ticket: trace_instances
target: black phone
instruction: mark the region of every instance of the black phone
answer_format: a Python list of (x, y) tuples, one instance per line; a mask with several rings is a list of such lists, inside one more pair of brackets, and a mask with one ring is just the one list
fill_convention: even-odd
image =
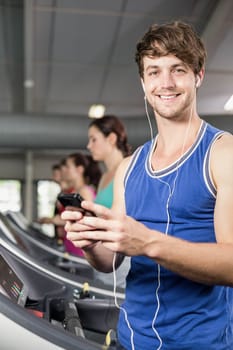
[(93, 212), (86, 210), (81, 207), (81, 202), (84, 200), (82, 196), (78, 193), (66, 193), (60, 192), (62, 193), (59, 193), (57, 198), (61, 204), (65, 207), (67, 207), (67, 206), (79, 208), (79, 210), (85, 214), (86, 215), (92, 216), (96, 216)]

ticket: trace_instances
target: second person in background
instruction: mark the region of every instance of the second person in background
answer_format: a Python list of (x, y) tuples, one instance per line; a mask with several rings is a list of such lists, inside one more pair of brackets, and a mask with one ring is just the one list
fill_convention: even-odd
[[(96, 188), (101, 176), (101, 171), (97, 162), (95, 162), (92, 158), (81, 153), (72, 153), (66, 157), (66, 174), (68, 182), (72, 185), (68, 192), (72, 193), (77, 192), (81, 195), (84, 199), (92, 201), (96, 198)], [(66, 238), (66, 233), (64, 233), (64, 244), (67, 252), (71, 253), (75, 255), (83, 256), (83, 253), (81, 249), (74, 246), (72, 242)]]
[[(97, 194), (94, 202), (103, 205), (109, 208), (111, 208), (113, 201), (113, 180), (116, 171), (123, 158), (131, 154), (130, 153), (131, 149), (128, 143), (127, 133), (124, 125), (119, 118), (113, 115), (107, 115), (99, 119), (95, 119), (89, 124), (88, 135), (89, 141), (87, 147), (95, 161), (103, 162), (105, 169), (102, 174), (97, 190)], [(124, 261), (116, 272), (116, 282), (118, 287), (125, 287), (125, 279), (129, 269), (130, 261), (130, 257), (125, 257)], [(100, 280), (106, 284), (111, 285), (113, 284), (113, 273), (107, 274), (100, 272), (96, 272), (96, 280)]]
[(97, 186), (100, 180), (101, 172), (97, 162), (93, 161), (90, 157), (85, 155), (81, 153), (73, 153), (68, 155), (66, 159), (67, 175), (67, 179), (72, 185), (72, 192), (78, 192), (85, 199), (93, 201), (95, 199)]

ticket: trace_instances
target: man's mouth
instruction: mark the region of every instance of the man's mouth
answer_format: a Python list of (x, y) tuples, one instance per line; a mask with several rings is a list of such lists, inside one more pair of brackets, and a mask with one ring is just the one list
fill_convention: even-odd
[(158, 95), (159, 98), (163, 100), (170, 100), (175, 98), (179, 96), (181, 94), (175, 94), (171, 95)]

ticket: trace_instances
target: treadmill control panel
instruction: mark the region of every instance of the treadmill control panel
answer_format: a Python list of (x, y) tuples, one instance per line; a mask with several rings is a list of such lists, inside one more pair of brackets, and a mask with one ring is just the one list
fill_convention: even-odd
[(12, 301), (22, 306), (24, 306), (26, 301), (27, 295), (27, 289), (22, 281), (13, 270), (4, 257), (0, 254), (0, 292), (5, 295), (9, 297)]

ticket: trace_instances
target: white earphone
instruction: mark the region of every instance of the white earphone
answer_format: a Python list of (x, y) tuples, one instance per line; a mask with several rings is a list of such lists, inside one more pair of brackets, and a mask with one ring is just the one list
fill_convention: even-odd
[(145, 93), (145, 86), (143, 80), (141, 78), (141, 82), (144, 93)]
[(201, 83), (201, 80), (199, 76), (197, 74), (196, 79), (196, 86), (195, 84), (196, 88), (200, 87)]

